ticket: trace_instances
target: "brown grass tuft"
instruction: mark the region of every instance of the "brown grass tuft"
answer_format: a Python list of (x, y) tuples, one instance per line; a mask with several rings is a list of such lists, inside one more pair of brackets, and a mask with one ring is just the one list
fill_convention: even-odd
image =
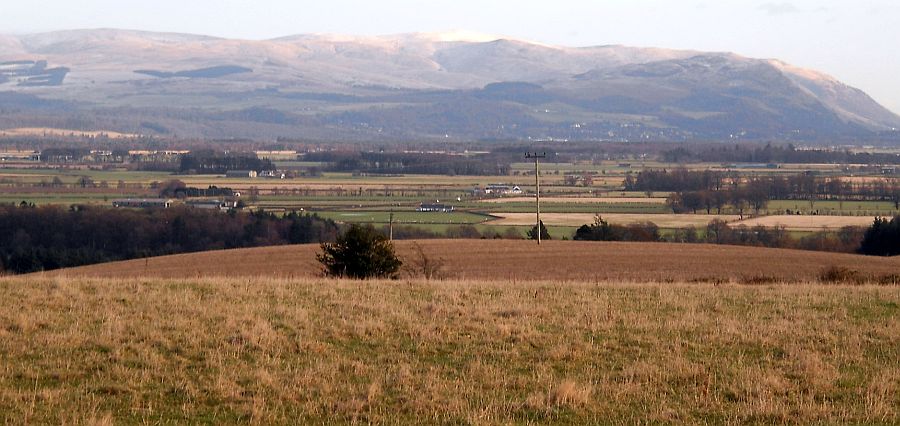
[(862, 284), (870, 280), (857, 270), (842, 266), (829, 266), (821, 271), (819, 278), (821, 282), (832, 284)]
[(566, 380), (551, 388), (548, 394), (547, 399), (548, 404), (552, 407), (577, 407), (586, 406), (590, 401), (592, 390), (591, 386), (587, 385), (582, 385), (570, 380)]

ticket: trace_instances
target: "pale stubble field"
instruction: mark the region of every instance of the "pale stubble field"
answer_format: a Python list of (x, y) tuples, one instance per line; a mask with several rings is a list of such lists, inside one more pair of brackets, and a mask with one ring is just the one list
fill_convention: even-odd
[(701, 423), (897, 424), (900, 416), (900, 286), (832, 286), (809, 283), (769, 285), (531, 281), (415, 280), (353, 282), (310, 278), (103, 279), (30, 276), (0, 279), (0, 330), (0, 422), (17, 424), (242, 423), (267, 424), (328, 423), (580, 424)]

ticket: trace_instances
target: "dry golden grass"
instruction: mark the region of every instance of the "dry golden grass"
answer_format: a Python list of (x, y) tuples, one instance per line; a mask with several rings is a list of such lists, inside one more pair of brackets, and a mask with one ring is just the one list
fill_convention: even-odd
[(791, 285), (767, 286), (529, 282), (424, 281), (356, 282), (309, 279), (85, 279), (18, 277), (0, 280), (0, 341), (0, 422), (11, 424), (180, 424), (417, 423), (476, 424), (544, 423), (571, 424), (705, 423), (720, 424), (898, 424), (900, 411), (900, 287)]
[[(684, 228), (690, 226), (701, 228), (706, 227), (709, 222), (715, 219), (723, 220), (729, 222), (738, 220), (740, 216), (734, 215), (679, 214), (642, 214), (620, 213), (606, 213), (601, 216), (610, 223), (624, 225), (645, 222), (652, 222), (662, 228)], [(579, 226), (594, 223), (595, 213), (541, 213), (541, 220), (548, 226)], [(532, 225), (536, 222), (534, 213), (497, 213), (491, 212), (492, 216), (501, 218), (488, 224), (501, 226), (508, 225)]]
[[(813, 280), (826, 268), (834, 266), (858, 271), (865, 275), (882, 275), (900, 272), (900, 257), (886, 258), (844, 254), (766, 248), (696, 244), (561, 241), (546, 241), (540, 246), (525, 240), (423, 240), (395, 242), (399, 257), (410, 265), (416, 258), (416, 244), (431, 258), (443, 262), (443, 273), (451, 278), (489, 280), (555, 280), (560, 281), (589, 280), (659, 281), (663, 280), (742, 281), (753, 278), (770, 278), (776, 280)], [(214, 276), (269, 276), (289, 278), (320, 276), (322, 267), (314, 258), (320, 246), (310, 245), (270, 247), (206, 252), (118, 262), (47, 272), (51, 276), (198, 278)]]
[(867, 227), (872, 225), (874, 217), (864, 216), (834, 216), (812, 215), (774, 215), (759, 217), (736, 222), (732, 225), (745, 225), (750, 227), (757, 226), (771, 227), (782, 226), (789, 230), (804, 231), (819, 231), (823, 229), (837, 229), (847, 226)]

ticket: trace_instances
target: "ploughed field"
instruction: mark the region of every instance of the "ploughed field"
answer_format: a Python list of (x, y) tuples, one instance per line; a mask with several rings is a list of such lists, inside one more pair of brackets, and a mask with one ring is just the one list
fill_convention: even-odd
[[(615, 242), (545, 241), (539, 246), (528, 240), (422, 240), (395, 242), (399, 256), (407, 266), (405, 276), (417, 276), (416, 264), (422, 262), (420, 253), (442, 264), (440, 273), (451, 279), (590, 281), (618, 280), (631, 281), (716, 281), (757, 282), (815, 280), (826, 268), (837, 267), (857, 271), (860, 275), (877, 277), (900, 273), (900, 257), (886, 258), (832, 253), (752, 247), (694, 244)], [(204, 252), (125, 261), (47, 272), (42, 275), (60, 276), (115, 277), (148, 278), (251, 277), (264, 276), (290, 278), (321, 276), (322, 268), (314, 256), (321, 249), (315, 244)]]
[[(111, 279), (38, 275), (0, 278), (0, 330), (0, 422), (7, 424), (303, 424), (307, 423), (550, 424), (898, 424), (900, 412), (900, 286), (828, 286), (816, 284), (758, 285), (600, 281), (504, 280), (497, 266), (482, 266), (477, 273), (496, 280), (411, 280), (354, 282), (316, 278), (151, 278), (132, 270), (133, 277)], [(662, 246), (652, 256), (646, 247), (625, 244), (589, 247), (607, 254), (644, 250), (647, 265), (659, 262), (673, 266), (685, 260), (665, 260), (680, 251), (719, 252), (727, 263), (736, 252), (699, 246)], [(541, 264), (552, 270), (574, 269), (584, 258), (578, 245), (548, 244), (542, 251), (556, 254)], [(214, 261), (225, 267), (238, 260), (263, 261), (262, 252), (243, 251), (216, 258), (209, 254), (179, 258), (197, 268)], [(491, 256), (472, 245), (463, 259), (483, 262), (535, 252), (524, 245)], [(772, 263), (803, 259), (803, 252), (766, 251)], [(312, 253), (311, 247), (292, 247), (282, 253)], [(699, 257), (696, 266), (712, 267), (712, 257)], [(763, 269), (763, 256), (751, 257), (744, 260)], [(438, 240), (429, 249), (453, 246)]]

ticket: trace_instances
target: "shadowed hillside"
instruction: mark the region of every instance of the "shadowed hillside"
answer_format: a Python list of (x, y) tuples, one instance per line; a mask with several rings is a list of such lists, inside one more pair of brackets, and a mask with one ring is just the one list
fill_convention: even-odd
[[(0, 88), (54, 101), (70, 102), (73, 110), (41, 119), (22, 111), (0, 117), (0, 127), (61, 127), (54, 122), (77, 118), (87, 125), (128, 133), (177, 134), (184, 137), (243, 138), (302, 137), (306, 138), (392, 141), (431, 138), (446, 140), (545, 138), (612, 141), (727, 139), (755, 140), (773, 138), (808, 141), (869, 139), (900, 126), (900, 118), (864, 93), (820, 72), (796, 67), (779, 61), (748, 58), (733, 54), (616, 46), (568, 47), (473, 34), (406, 34), (372, 37), (332, 35), (301, 35), (261, 41), (233, 40), (201, 36), (104, 29), (0, 37)], [(254, 108), (265, 108), (285, 114), (279, 122), (234, 117)], [(235, 122), (223, 126), (223, 117)]]

